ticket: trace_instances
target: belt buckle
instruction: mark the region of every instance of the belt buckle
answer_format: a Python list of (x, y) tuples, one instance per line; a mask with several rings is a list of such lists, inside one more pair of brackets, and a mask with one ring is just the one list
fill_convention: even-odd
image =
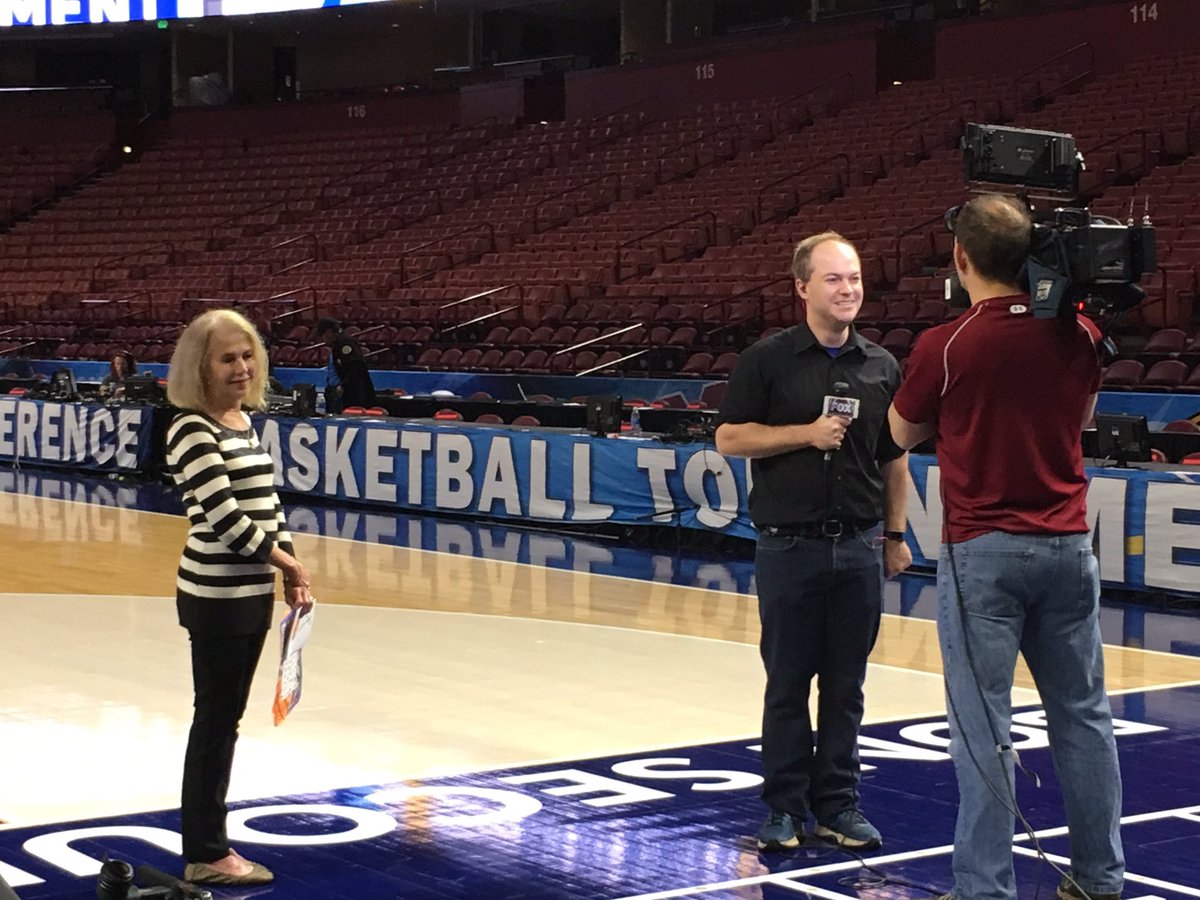
[(834, 519), (826, 519), (821, 524), (821, 533), (823, 537), (835, 539), (842, 537), (844, 530), (843, 524), (840, 520)]

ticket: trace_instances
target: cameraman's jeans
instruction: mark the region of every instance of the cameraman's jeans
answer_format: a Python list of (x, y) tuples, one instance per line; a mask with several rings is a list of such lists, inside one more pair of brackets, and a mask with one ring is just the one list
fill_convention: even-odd
[[(1119, 832), (1122, 791), (1109, 702), (1104, 686), (1104, 668), (1098, 620), (1099, 577), (1089, 535), (1025, 535), (991, 532), (953, 546), (953, 565), (946, 545), (941, 548), (938, 571), (938, 627), (947, 683), (952, 755), (960, 791), (953, 863), (955, 878), (954, 897), (963, 900), (1016, 900), (1011, 843), (1014, 829), (1011, 795), (1014, 791), (1012, 754), (1000, 758), (995, 745), (1010, 742), (1012, 684), (1018, 650), (1022, 653), (1035, 679), (1045, 710), (1054, 765), (1062, 791), (1070, 839), (1073, 877), (1087, 893), (1120, 893), (1125, 864)], [(961, 592), (961, 608), (955, 584), (955, 572)]]
[[(760, 650), (767, 676), (763, 720), (762, 760), (764, 775), (762, 798), (770, 807), (804, 818), (810, 809), (819, 822), (825, 822), (844, 810), (858, 808), (859, 763), (857, 741), (863, 713), (863, 685), (868, 657), (878, 633), (882, 599), (882, 525), (840, 540), (760, 534), (756, 554), (756, 578), (762, 628)], [(809, 707), (810, 686), (817, 677), (819, 734), (815, 746)]]
[(266, 637), (266, 631), (245, 635), (209, 634), (190, 632), (195, 708), (185, 758), (181, 806), (182, 842), (186, 862), (213, 862), (226, 856), (230, 850), (226, 832), (226, 802), (239, 723), (247, 703), (252, 681)]

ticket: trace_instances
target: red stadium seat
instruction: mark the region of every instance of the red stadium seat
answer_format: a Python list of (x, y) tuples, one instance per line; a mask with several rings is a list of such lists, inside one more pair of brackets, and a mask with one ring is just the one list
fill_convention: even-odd
[(704, 376), (708, 375), (714, 362), (714, 358), (712, 354), (707, 352), (698, 352), (691, 355), (680, 371), (681, 374), (688, 375), (699, 375)]
[(709, 370), (709, 374), (716, 376), (727, 376), (731, 374), (736, 366), (738, 359), (738, 353), (729, 351), (721, 353), (714, 361)]
[(887, 350), (898, 359), (906, 357), (910, 351), (914, 335), (910, 328), (891, 328), (881, 339), (880, 346)]
[(1186, 341), (1186, 334), (1183, 330), (1176, 328), (1166, 328), (1158, 331), (1153, 334), (1142, 349), (1142, 354), (1177, 354), (1183, 352)]
[(1130, 359), (1118, 359), (1109, 365), (1103, 374), (1102, 383), (1102, 388), (1108, 389), (1129, 390), (1139, 385), (1145, 373), (1145, 365), (1139, 361)]
[(1200, 433), (1200, 425), (1189, 419), (1180, 419), (1168, 423), (1162, 428), (1162, 432), (1175, 433), (1196, 434)]
[(1156, 362), (1146, 374), (1141, 383), (1142, 387), (1153, 387), (1170, 389), (1182, 385), (1188, 374), (1188, 366), (1180, 360), (1169, 359)]

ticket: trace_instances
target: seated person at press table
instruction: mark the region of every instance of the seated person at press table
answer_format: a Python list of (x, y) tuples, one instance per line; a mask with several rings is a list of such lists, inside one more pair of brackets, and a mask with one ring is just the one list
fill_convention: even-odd
[(100, 396), (105, 398), (122, 396), (124, 392), (124, 381), (128, 377), (137, 373), (137, 364), (132, 354), (127, 351), (117, 352), (111, 359), (109, 372), (102, 379), (99, 390)]

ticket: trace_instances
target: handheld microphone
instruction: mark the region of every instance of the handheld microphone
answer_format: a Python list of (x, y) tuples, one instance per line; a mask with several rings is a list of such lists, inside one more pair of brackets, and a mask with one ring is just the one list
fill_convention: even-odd
[[(824, 397), (823, 406), (823, 416), (835, 416), (854, 420), (858, 417), (860, 405), (860, 399), (848, 396), (850, 386), (844, 382), (837, 382), (832, 386), (833, 393)], [(825, 451), (824, 460), (828, 463), (832, 457), (833, 449)]]
[(170, 888), (175, 892), (175, 896), (189, 900), (212, 900), (212, 893), (206, 889), (181, 880), (163, 871), (148, 865), (138, 865), (135, 870), (135, 880), (140, 884), (149, 886)]

